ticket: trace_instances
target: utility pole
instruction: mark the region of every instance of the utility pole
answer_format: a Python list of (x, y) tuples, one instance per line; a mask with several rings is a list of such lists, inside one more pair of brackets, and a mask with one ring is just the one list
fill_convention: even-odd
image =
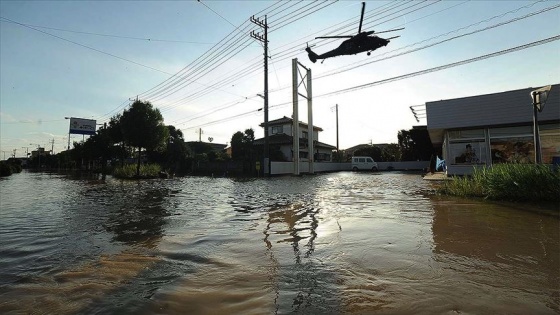
[(54, 138), (50, 141), (49, 141), (51, 144), (51, 154), (54, 155), (54, 142), (55, 142)]
[(13, 149), (13, 153), (12, 157), (15, 158), (16, 158), (16, 155), (17, 149)]
[(268, 108), (268, 40), (267, 35), (268, 33), (267, 16), (264, 17), (264, 22), (258, 18), (254, 18), (254, 14), (250, 19), (251, 22), (261, 27), (264, 32), (264, 36), (254, 31), (251, 32), (250, 36), (255, 39), (263, 43), (264, 43), (264, 159), (263, 163), (264, 167), (264, 173), (269, 176), (270, 172), (269, 145)]
[(339, 154), (339, 131), (338, 114), (338, 104), (336, 104), (336, 138), (337, 150), (337, 154)]
[(30, 157), (29, 156), (29, 152), (28, 151), (29, 147), (21, 147), (25, 149), (26, 149), (26, 158)]
[(201, 142), (201, 136), (203, 133), (202, 129), (200, 127), (197, 133), (199, 134), (199, 142)]
[(331, 107), (331, 111), (332, 111), (334, 107), (335, 110), (336, 118), (336, 146), (337, 160), (339, 157), (339, 135), (338, 110), (338, 104), (337, 104), (333, 107)]

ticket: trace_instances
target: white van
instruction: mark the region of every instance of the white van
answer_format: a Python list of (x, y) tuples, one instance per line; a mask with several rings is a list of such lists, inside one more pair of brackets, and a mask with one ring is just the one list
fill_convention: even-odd
[(378, 170), (378, 166), (376, 162), (370, 157), (366, 156), (354, 156), (356, 157), (352, 157), (352, 169), (353, 171), (364, 170), (369, 170), (376, 171)]

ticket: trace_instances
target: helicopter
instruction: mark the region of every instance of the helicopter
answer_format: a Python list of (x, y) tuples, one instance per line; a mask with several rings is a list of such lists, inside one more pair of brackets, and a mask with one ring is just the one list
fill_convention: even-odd
[[(367, 51), (367, 56), (371, 55), (371, 52), (379, 48), (386, 46), (390, 41), (392, 39), (400, 37), (401, 36), (396, 36), (388, 38), (382, 38), (375, 35), (371, 36), (376, 31), (368, 31), (362, 32), (362, 25), (365, 8), (365, 2), (362, 2), (361, 16), (357, 35), (324, 36), (316, 37), (316, 39), (329, 38), (349, 38), (341, 43), (339, 47), (325, 53), (319, 55), (312, 51), (309, 46), (305, 49), (308, 53), (309, 59), (314, 63), (319, 59), (323, 59), (344, 55), (352, 55)], [(378, 32), (376, 34), (401, 30), (405, 28), (399, 28), (390, 30)]]

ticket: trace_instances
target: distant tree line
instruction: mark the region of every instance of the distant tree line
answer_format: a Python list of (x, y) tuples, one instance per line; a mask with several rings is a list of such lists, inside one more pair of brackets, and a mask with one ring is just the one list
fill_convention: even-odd
[[(115, 115), (94, 134), (82, 142), (74, 142), (73, 148), (55, 155), (41, 155), (30, 160), (28, 165), (33, 168), (70, 169), (82, 169), (99, 171), (105, 174), (111, 173), (115, 168), (135, 165), (135, 175), (139, 176), (141, 172), (141, 165), (150, 163), (157, 164), (162, 171), (179, 175), (191, 174), (200, 166), (213, 164), (213, 168), (224, 169), (220, 164), (229, 163), (225, 169), (235, 168), (236, 172), (251, 175), (255, 174), (255, 162), (262, 162), (263, 152), (255, 144), (254, 129), (247, 129), (243, 132), (238, 131), (232, 135), (230, 146), (230, 156), (225, 151), (215, 151), (208, 143), (196, 142), (186, 145), (182, 131), (171, 125), (165, 125), (160, 111), (148, 102), (136, 101), (121, 113)], [(426, 129), (415, 128), (398, 132), (398, 144), (389, 144), (381, 147), (371, 146), (355, 150), (354, 155), (370, 156), (377, 161), (402, 161), (429, 160), (434, 152)], [(342, 153), (333, 152), (333, 161), (342, 161)], [(270, 151), (271, 160), (276, 161), (275, 153), (278, 148), (272, 147)], [(4, 172), (9, 172), (8, 168), (4, 165)]]
[[(73, 148), (53, 156), (46, 155), (35, 158), (30, 161), (30, 166), (37, 168), (45, 167), (49, 168), (86, 169), (99, 169), (104, 173), (109, 173), (114, 166), (123, 166), (134, 159), (136, 166), (136, 176), (140, 175), (140, 167), (143, 161), (159, 164), (163, 170), (174, 172), (186, 171), (189, 155), (181, 130), (171, 125), (165, 125), (159, 109), (153, 107), (151, 103), (137, 100), (124, 111), (110, 118), (109, 122), (99, 129), (96, 134), (91, 136), (82, 142), (73, 142)], [(110, 169), (107, 164), (108, 160), (113, 165)]]
[(397, 137), (399, 142), (381, 146), (376, 146), (374, 145), (357, 149), (353, 155), (356, 156), (371, 156), (375, 161), (384, 162), (409, 161), (429, 161), (434, 153), (434, 151), (427, 129), (423, 128), (414, 128), (409, 130), (399, 130)]

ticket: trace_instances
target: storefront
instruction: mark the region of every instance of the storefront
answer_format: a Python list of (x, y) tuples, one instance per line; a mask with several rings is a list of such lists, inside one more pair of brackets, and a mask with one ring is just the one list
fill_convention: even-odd
[[(448, 175), (460, 175), (471, 174), (475, 168), (479, 168), (501, 163), (534, 163), (535, 155), (531, 101), (529, 94), (532, 88), (513, 91), (426, 103), (428, 129), (433, 145), (442, 147), (442, 154), (447, 166)], [(539, 126), (542, 160), (544, 164), (551, 164), (560, 158), (560, 85), (554, 85), (545, 108), (539, 115)]]

